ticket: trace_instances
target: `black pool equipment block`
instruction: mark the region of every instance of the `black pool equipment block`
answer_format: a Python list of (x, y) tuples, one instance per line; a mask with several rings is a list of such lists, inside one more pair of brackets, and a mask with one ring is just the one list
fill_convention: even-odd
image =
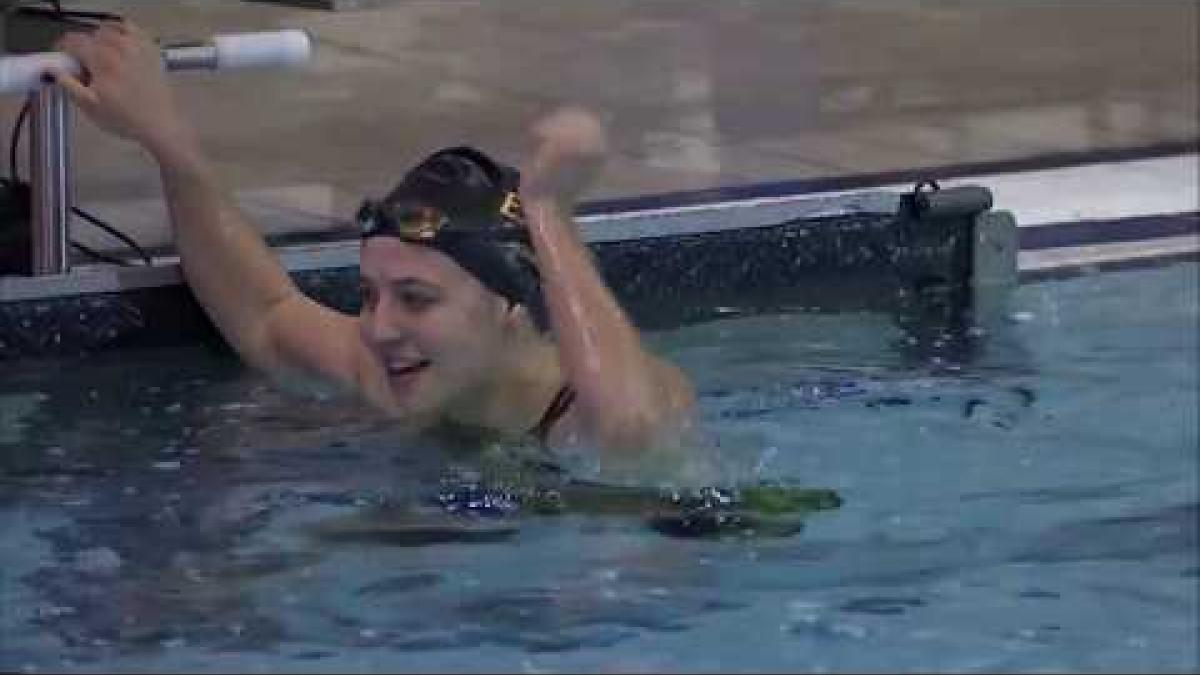
[(0, 183), (0, 275), (17, 275), (28, 276), (32, 271), (32, 245), (30, 225), (30, 191), (27, 184), (4, 179)]
[(993, 198), (988, 188), (972, 185), (942, 188), (934, 181), (921, 181), (911, 192), (901, 196), (896, 216), (896, 228), (901, 240), (897, 245), (911, 250), (897, 257), (898, 292), (901, 302), (895, 317), (906, 333), (905, 349), (920, 359), (935, 357), (956, 361), (970, 357), (1002, 317), (1008, 296), (1017, 281), (1016, 266), (1017, 237), (1015, 220), (1006, 212), (992, 212)]
[(934, 219), (971, 218), (992, 208), (993, 200), (990, 190), (981, 186), (968, 185), (942, 189), (935, 180), (925, 180), (917, 184), (912, 192), (901, 197), (901, 215), (919, 219)]

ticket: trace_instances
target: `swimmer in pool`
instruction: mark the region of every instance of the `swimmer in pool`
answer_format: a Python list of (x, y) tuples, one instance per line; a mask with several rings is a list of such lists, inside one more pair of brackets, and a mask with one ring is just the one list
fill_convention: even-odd
[(340, 313), (303, 295), (259, 233), (236, 208), (179, 109), (164, 75), (159, 48), (131, 22), (107, 22), (93, 33), (68, 33), (59, 46), (82, 63), (86, 78), (55, 71), (52, 76), (97, 126), (138, 143), (157, 161), (186, 281), (228, 342), (248, 364), (277, 377), (304, 376), (338, 385), (402, 420), (406, 428), (425, 433), (468, 430), (482, 439), (533, 438), (547, 446), (590, 445), (625, 457), (678, 441), (691, 416), (694, 398), (688, 380), (678, 368), (649, 352), (596, 269), (572, 218), (573, 207), (601, 163), (607, 145), (601, 124), (583, 109), (562, 109), (539, 121), (532, 130), (536, 148), (520, 173), (471, 148), (449, 148), (432, 154), (407, 173), (391, 193), (360, 207), (362, 308), (357, 316)]

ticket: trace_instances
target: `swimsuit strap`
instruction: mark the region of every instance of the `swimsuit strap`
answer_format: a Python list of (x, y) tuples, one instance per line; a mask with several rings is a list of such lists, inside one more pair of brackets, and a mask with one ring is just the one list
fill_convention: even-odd
[(568, 411), (575, 398), (575, 391), (568, 385), (564, 384), (558, 391), (556, 395), (547, 408), (538, 423), (528, 432), (540, 441), (544, 441), (556, 422)]

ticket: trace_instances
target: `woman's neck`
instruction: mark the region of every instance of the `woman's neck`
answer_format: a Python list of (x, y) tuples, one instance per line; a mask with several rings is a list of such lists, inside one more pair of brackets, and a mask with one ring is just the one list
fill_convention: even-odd
[(452, 406), (451, 422), (457, 425), (479, 428), (505, 436), (520, 436), (535, 427), (563, 384), (563, 380), (557, 348), (552, 342), (539, 336), (525, 341), (495, 368), (485, 384), (467, 400)]

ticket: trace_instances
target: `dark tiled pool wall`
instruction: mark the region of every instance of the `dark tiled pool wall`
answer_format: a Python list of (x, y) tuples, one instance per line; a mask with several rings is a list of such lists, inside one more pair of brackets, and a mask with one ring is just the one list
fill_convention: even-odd
[(916, 290), (953, 279), (966, 283), (953, 260), (966, 254), (969, 227), (910, 221), (887, 215), (858, 215), (791, 221), (772, 227), (737, 229), (667, 238), (621, 241), (596, 245), (595, 251), (608, 282), (639, 324), (647, 328), (666, 328), (738, 312), (750, 312), (798, 309), (814, 311), (878, 310), (892, 312), (908, 308)]
[[(969, 305), (971, 219), (922, 221), (888, 214), (851, 214), (828, 217), (798, 219), (775, 225), (597, 243), (591, 246), (604, 275), (635, 322), (647, 329), (661, 329), (740, 313), (798, 309), (825, 312), (868, 310), (894, 313), (900, 322), (953, 327)], [(76, 355), (110, 349), (201, 341), (220, 344), (215, 330), (185, 286), (173, 285), (125, 291), (0, 304), (0, 359)], [(342, 267), (294, 273), (299, 286), (312, 297), (342, 311), (357, 312), (357, 267)]]
[(124, 348), (163, 346), (193, 341), (220, 344), (219, 335), (189, 291), (184, 286), (165, 286), (131, 290), (119, 293), (103, 293), (61, 298), (18, 301), (0, 304), (0, 359), (82, 356), (100, 351)]

